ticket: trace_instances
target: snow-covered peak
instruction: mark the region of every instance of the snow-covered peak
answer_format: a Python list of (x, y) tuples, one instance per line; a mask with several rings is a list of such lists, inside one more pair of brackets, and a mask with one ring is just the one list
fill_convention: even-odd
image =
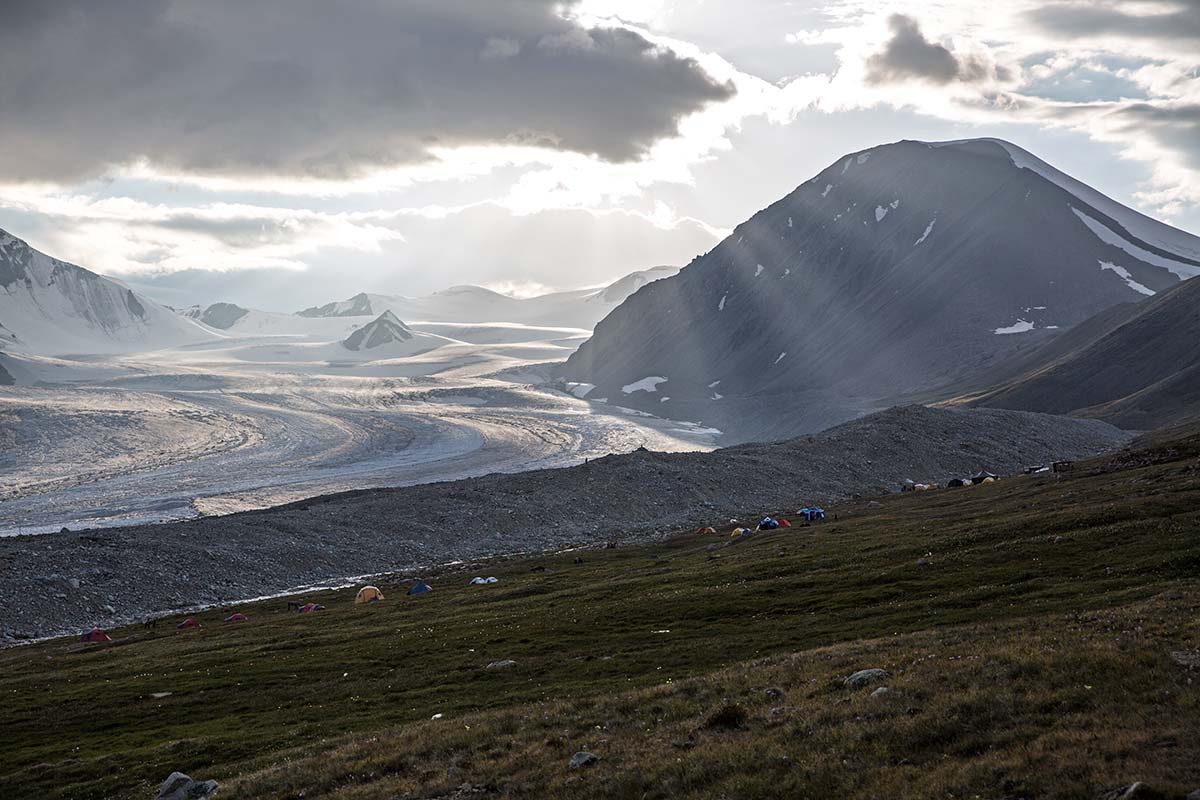
[(147, 351), (218, 338), (218, 332), (194, 319), (189, 319), (140, 295), (118, 282), (43, 254), (9, 233), (0, 230), (0, 314), (4, 327), (1, 337), (9, 350), (43, 355), (88, 354)]

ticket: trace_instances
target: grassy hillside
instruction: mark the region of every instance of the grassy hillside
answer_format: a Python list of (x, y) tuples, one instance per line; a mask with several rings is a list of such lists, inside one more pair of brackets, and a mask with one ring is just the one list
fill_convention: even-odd
[[(1142, 779), (1178, 797), (1200, 786), (1200, 677), (1177, 662), (1200, 650), (1200, 473), (1195, 442), (1086, 464), (1068, 478), (1017, 478), (989, 486), (888, 498), (838, 507), (836, 521), (743, 539), (685, 534), (660, 544), (491, 562), (425, 575), (436, 591), (419, 599), (404, 597), (402, 583), (380, 582), (389, 599), (377, 606), (353, 607), (353, 590), (312, 593), (328, 610), (310, 615), (289, 614), (282, 599), (247, 605), (248, 624), (222, 625), (226, 611), (200, 615), (201, 631), (124, 629), (101, 647), (58, 641), (0, 652), (1, 797), (10, 798), (146, 798), (172, 769), (221, 782), (223, 796), (280, 798), (589, 797), (973, 797), (1090, 798), (1103, 790)], [(858, 669), (877, 667), (891, 673), (884, 683), (850, 690), (840, 680)], [(600, 756), (596, 766), (571, 771), (567, 760), (580, 749)], [(466, 586), (480, 572), (501, 578), (493, 587)]]

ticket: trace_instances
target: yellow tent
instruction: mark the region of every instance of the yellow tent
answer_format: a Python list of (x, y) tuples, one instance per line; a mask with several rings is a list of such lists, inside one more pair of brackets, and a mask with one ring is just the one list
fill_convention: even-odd
[(375, 602), (384, 600), (384, 595), (377, 587), (369, 585), (362, 588), (358, 591), (355, 600), (355, 604)]

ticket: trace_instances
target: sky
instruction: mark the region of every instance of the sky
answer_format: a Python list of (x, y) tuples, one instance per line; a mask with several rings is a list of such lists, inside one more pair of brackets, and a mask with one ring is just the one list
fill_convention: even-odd
[(1200, 0), (930, 0), (893, 3), (859, 0), (351, 0), (7, 0), (0, 35), (0, 226), (52, 255), (119, 279), (159, 301), (178, 306), (225, 301), (286, 312), (367, 291), (417, 296), (458, 284), (479, 284), (518, 295), (604, 284), (638, 268), (687, 262), (711, 248), (734, 227), (847, 153), (902, 139), (941, 140), (986, 136), (1008, 139), (1139, 211), (1200, 234)]

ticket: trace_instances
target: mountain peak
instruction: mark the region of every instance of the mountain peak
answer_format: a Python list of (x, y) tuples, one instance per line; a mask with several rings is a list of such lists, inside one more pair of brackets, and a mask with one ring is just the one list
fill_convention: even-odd
[(355, 331), (342, 343), (345, 348), (352, 351), (369, 350), (394, 342), (405, 342), (414, 338), (413, 332), (397, 317), (390, 310), (386, 310), (370, 323)]
[[(1177, 285), (1180, 279), (1200, 272), (1200, 240), (1135, 213), (1003, 140), (981, 139), (946, 143), (900, 142), (844, 156), (794, 191), (735, 228), (729, 237), (674, 276), (644, 286), (597, 326), (595, 335), (566, 362), (565, 379), (597, 385), (597, 393), (661, 414), (702, 421), (727, 432), (772, 406), (789, 415), (787, 432), (800, 433), (850, 417), (905, 392), (921, 391), (981, 368), (1108, 308)], [(649, 376), (662, 377), (656, 393), (627, 391)]]

